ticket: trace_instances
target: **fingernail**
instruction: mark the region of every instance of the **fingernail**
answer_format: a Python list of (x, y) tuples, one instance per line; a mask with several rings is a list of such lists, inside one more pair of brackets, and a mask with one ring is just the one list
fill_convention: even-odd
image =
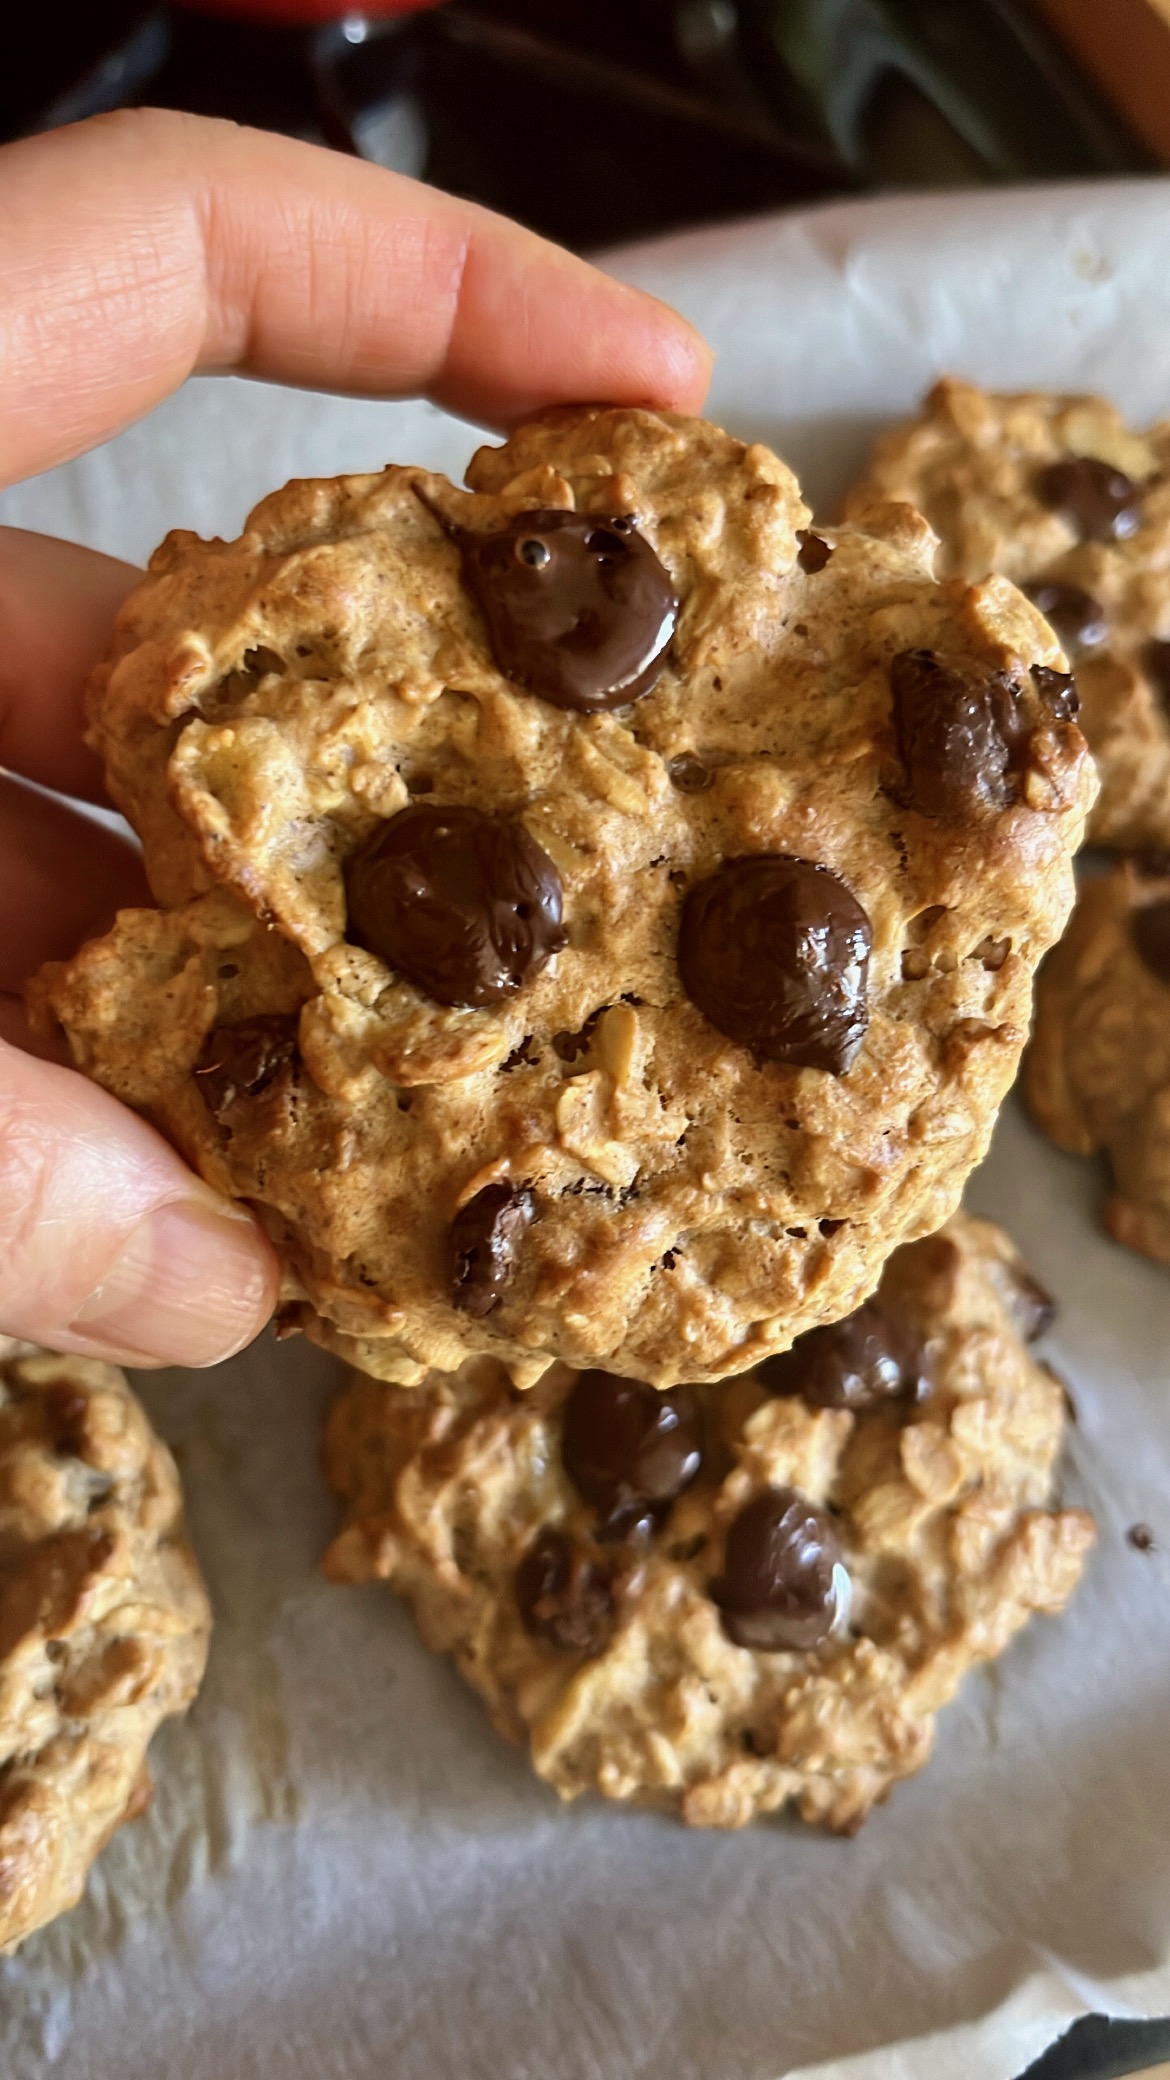
[(69, 1327), (80, 1339), (125, 1360), (200, 1367), (228, 1358), (254, 1338), (268, 1316), (274, 1296), (272, 1259), (253, 1223), (241, 1213), (185, 1199), (157, 1207), (134, 1228), (108, 1274)]

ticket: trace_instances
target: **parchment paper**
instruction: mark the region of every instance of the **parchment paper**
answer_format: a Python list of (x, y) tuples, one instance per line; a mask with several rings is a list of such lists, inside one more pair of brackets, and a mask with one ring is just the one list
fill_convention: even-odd
[[(265, 1341), (217, 1373), (143, 1376), (144, 1396), (179, 1456), (219, 1623), (206, 1687), (192, 1717), (157, 1740), (155, 1810), (110, 1845), (82, 1906), (0, 1968), (0, 2074), (15, 2080), (508, 2080), (1009, 2080), (1078, 2014), (1170, 2011), (1170, 1276), (1109, 1244), (1094, 1225), (1100, 1175), (1042, 1145), (1010, 1105), (969, 1203), (1008, 1224), (1063, 1307), (1048, 1353), (1072, 1381), (1078, 1409), (1065, 1493), (1097, 1511), (1101, 1544), (1067, 1619), (1035, 1623), (996, 1670), (973, 1677), (941, 1722), (936, 1759), (849, 1843), (775, 1823), (735, 1836), (689, 1835), (673, 1823), (588, 1802), (564, 1810), (497, 1738), (449, 1668), (426, 1655), (388, 1592), (329, 1589), (315, 1569), (334, 1516), (315, 1463), (321, 1413), (337, 1371), (319, 1352)], [(689, 310), (720, 349), (712, 413), (777, 445), (828, 502), (859, 459), (868, 433), (946, 367), (995, 384), (1096, 385), (1140, 417), (1170, 410), (1170, 186), (1157, 182), (844, 206), (646, 245), (613, 265)], [(202, 381), (99, 453), (0, 498), (0, 517), (141, 557), (172, 523), (234, 533), (252, 500), (288, 476), (414, 460), (458, 470), (474, 442), (470, 430), (425, 407), (368, 405)], [(1136, 1519), (1153, 1525), (1160, 1550), (1143, 1556), (1124, 1539)]]

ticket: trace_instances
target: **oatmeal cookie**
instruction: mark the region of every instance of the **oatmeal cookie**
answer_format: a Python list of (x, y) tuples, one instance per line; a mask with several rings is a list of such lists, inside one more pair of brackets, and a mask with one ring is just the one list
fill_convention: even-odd
[(1170, 1264), (1170, 856), (1126, 862), (1084, 884), (1069, 929), (1040, 974), (1034, 1035), (1026, 1059), (1024, 1094), (1033, 1119), (1059, 1147), (1078, 1154), (1107, 1153), (1114, 1185), (1103, 1216), (1114, 1239), (1152, 1258)]
[(8, 1949), (80, 1898), (92, 1860), (119, 1826), (144, 1811), (152, 1795), (146, 1748), (161, 1719), (187, 1708), (198, 1688), (206, 1659), (210, 1614), (196, 1564), (183, 1536), (179, 1484), (174, 1465), (119, 1370), (93, 1360), (52, 1354), (0, 1336), (0, 1946)]
[(528, 1384), (553, 1360), (611, 1364), (661, 1385), (736, 1371), (860, 1302), (896, 1244), (942, 1224), (981, 1153), (1024, 1042), (1035, 965), (1072, 905), (1071, 863), (1095, 783), (1051, 630), (1005, 580), (936, 582), (926, 523), (896, 504), (822, 538), (782, 462), (703, 423), (636, 411), (581, 409), (548, 415), (473, 459), (466, 493), (419, 469), (289, 487), (262, 503), (236, 543), (170, 537), (120, 618), (114, 653), (91, 692), (91, 730), (116, 798), (140, 829), (161, 911), (131, 913), (40, 989), (82, 1068), (157, 1122), (209, 1181), (257, 1206), (289, 1265), (285, 1318), (401, 1384), (482, 1351)]
[(941, 539), (940, 570), (976, 580), (993, 571), (1010, 577), (1047, 614), (1075, 669), (1083, 727), (1103, 782), (1089, 825), (1090, 840), (1119, 850), (1170, 845), (1170, 421), (1133, 433), (1113, 408), (1096, 397), (1041, 394), (996, 395), (948, 378), (931, 390), (919, 419), (881, 438), (868, 470), (847, 501), (847, 511), (860, 516), (874, 500), (905, 498), (923, 512)]
[(1001, 1653), (1032, 1611), (1059, 1612), (1075, 1585), (1095, 1533), (1085, 1512), (1051, 1508), (1050, 1487), (1067, 1411), (1064, 1388), (1026, 1346), (1050, 1321), (1053, 1307), (998, 1229), (960, 1214), (937, 1236), (903, 1247), (889, 1260), (877, 1299), (734, 1382), (660, 1392), (603, 1372), (556, 1368), (528, 1395), (516, 1395), (498, 1364), (478, 1358), (408, 1394), (354, 1373), (330, 1414), (324, 1463), (347, 1512), (324, 1566), (339, 1583), (384, 1579), (410, 1602), (427, 1646), (453, 1655), (503, 1733), (529, 1745), (534, 1768), (566, 1799), (585, 1791), (673, 1810), (690, 1824), (735, 1827), (793, 1801), (804, 1818), (847, 1831), (930, 1754), (935, 1716), (973, 1664)]

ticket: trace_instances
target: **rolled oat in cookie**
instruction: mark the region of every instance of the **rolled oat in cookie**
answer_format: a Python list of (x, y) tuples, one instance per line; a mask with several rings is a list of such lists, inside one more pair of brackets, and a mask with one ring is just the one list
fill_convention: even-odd
[(78, 1064), (157, 1123), (209, 1181), (257, 1207), (288, 1266), (284, 1327), (301, 1326), (380, 1376), (406, 1384), (481, 1352), (527, 1384), (555, 1357), (667, 1384), (736, 1372), (860, 1303), (898, 1242), (940, 1226), (982, 1150), (1024, 1043), (1035, 964), (1063, 926), (1093, 777), (1047, 624), (1009, 583), (934, 579), (934, 539), (920, 518), (893, 504), (856, 526), (812, 536), (795, 479), (778, 458), (699, 421), (591, 407), (546, 415), (473, 459), (467, 492), (419, 469), (288, 487), (260, 505), (236, 543), (171, 536), (127, 607), (90, 697), (91, 731), (116, 799), (141, 831), (160, 910), (124, 913), (111, 934), (41, 981), (41, 1014), (63, 1024)]
[(528, 1395), (515, 1394), (501, 1366), (481, 1357), (408, 1393), (354, 1373), (328, 1420), (324, 1463), (347, 1514), (324, 1565), (337, 1582), (386, 1581), (411, 1604), (427, 1646), (451, 1654), (503, 1733), (527, 1745), (536, 1771), (567, 1799), (587, 1790), (676, 1812), (689, 1824), (734, 1827), (793, 1802), (804, 1818), (847, 1831), (930, 1754), (935, 1717), (973, 1664), (999, 1655), (1033, 1611), (1058, 1613), (1075, 1586), (1094, 1535), (1088, 1515), (1052, 1506), (1053, 1472), (1066, 1418), (1065, 1389), (1026, 1346), (1053, 1311), (1006, 1237), (989, 1224), (958, 1215), (939, 1235), (904, 1247), (889, 1260), (878, 1295), (847, 1322), (815, 1331), (739, 1380), (664, 1392), (603, 1372), (554, 1367)]
[(194, 1558), (183, 1536), (180, 1489), (174, 1464), (119, 1370), (93, 1360), (50, 1353), (0, 1336), (0, 1948), (9, 1949), (81, 1897), (92, 1861), (119, 1826), (147, 1809), (152, 1795), (146, 1748), (162, 1718), (186, 1710), (199, 1686), (207, 1654), (210, 1612)]
[(1104, 1205), (1104, 1219), (1115, 1240), (1170, 1265), (1170, 856), (1146, 855), (1084, 882), (1068, 931), (1041, 971), (1035, 1027), (1025, 1066), (1024, 1093), (1033, 1119), (1058, 1146), (1077, 1154), (1106, 1153), (1114, 1185)]
[(1113, 407), (1092, 396), (987, 393), (966, 382), (946, 378), (929, 393), (918, 419), (881, 437), (867, 470), (848, 498), (847, 511), (859, 521), (873, 502), (902, 498), (921, 510), (941, 539), (939, 570), (976, 581), (996, 571), (1022, 587), (1049, 620), (1075, 673), (1082, 725), (1103, 782), (1089, 825), (1089, 839), (1120, 850), (1170, 845), (1170, 421), (1139, 434), (1130, 430)]

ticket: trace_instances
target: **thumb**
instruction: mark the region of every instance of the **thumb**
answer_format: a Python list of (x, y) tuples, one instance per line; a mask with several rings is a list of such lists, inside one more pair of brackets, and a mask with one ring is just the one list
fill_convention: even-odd
[(152, 1128), (82, 1076), (0, 1042), (0, 1331), (63, 1351), (92, 1355), (133, 1365), (210, 1365), (237, 1352), (258, 1333), (275, 1306), (279, 1272), (274, 1252), (254, 1219), (200, 1182)]

